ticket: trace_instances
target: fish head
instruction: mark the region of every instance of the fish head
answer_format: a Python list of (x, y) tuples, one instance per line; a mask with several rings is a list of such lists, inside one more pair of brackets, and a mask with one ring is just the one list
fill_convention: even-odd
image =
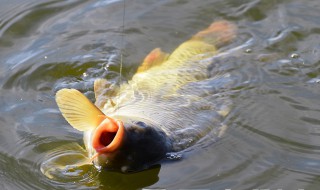
[(84, 132), (84, 143), (88, 152), (88, 154), (95, 166), (112, 170), (119, 170), (123, 172), (142, 170), (151, 166), (164, 157), (167, 152), (171, 150), (171, 143), (168, 137), (163, 130), (150, 122), (142, 122), (141, 119), (133, 119), (129, 117), (124, 117), (114, 118), (107, 116), (85, 96), (77, 90), (73, 89), (60, 89), (56, 95), (56, 102), (63, 116), (74, 129)]
[(171, 143), (165, 132), (151, 124), (147, 124), (146, 122), (130, 120), (122, 121), (106, 117), (96, 129), (92, 133), (92, 147), (95, 153), (93, 157), (93, 162), (95, 166), (108, 169), (109, 170), (114, 170), (124, 172), (131, 172), (146, 169), (153, 165), (164, 157), (171, 147)]

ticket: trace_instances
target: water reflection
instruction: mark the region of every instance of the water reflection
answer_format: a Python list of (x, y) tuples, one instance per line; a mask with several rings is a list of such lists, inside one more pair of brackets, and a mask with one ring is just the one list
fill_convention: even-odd
[(150, 186), (156, 183), (159, 179), (158, 175), (161, 168), (159, 164), (158, 166), (154, 166), (154, 167), (145, 171), (129, 174), (124, 174), (112, 172), (104, 171), (101, 172), (98, 177), (100, 182), (100, 188), (107, 189), (120, 189), (118, 190), (125, 189), (132, 190)]
[(56, 183), (65, 186), (81, 188), (92, 188), (94, 189), (98, 187), (102, 189), (138, 189), (155, 184), (159, 179), (158, 175), (161, 167), (160, 165), (156, 165), (149, 169), (144, 171), (126, 174), (110, 171), (103, 169), (99, 170), (94, 167), (91, 162), (86, 156), (84, 149), (75, 143), (63, 143), (65, 144), (55, 149), (50, 150), (39, 164), (41, 163), (40, 169), (43, 174), (50, 179), (51, 183)]

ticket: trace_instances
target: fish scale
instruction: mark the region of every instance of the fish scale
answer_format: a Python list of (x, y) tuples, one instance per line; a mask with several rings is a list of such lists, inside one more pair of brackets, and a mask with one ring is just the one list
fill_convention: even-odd
[(231, 101), (222, 95), (212, 94), (213, 90), (207, 86), (217, 78), (208, 78), (208, 68), (212, 63), (212, 59), (218, 52), (217, 48), (235, 38), (235, 26), (227, 21), (217, 21), (204, 30), (197, 33), (189, 40), (183, 43), (170, 55), (157, 48), (150, 52), (146, 57), (131, 80), (118, 86), (113, 85), (105, 79), (97, 79), (94, 84), (96, 102), (94, 106), (82, 93), (73, 89), (63, 89), (57, 92), (56, 99), (59, 107), (64, 117), (74, 128), (84, 132), (84, 142), (90, 158), (96, 166), (122, 170), (140, 170), (163, 158), (169, 152), (177, 152), (188, 148), (210, 133), (210, 138), (216, 138), (220, 137), (224, 128), (221, 122), (230, 110)]

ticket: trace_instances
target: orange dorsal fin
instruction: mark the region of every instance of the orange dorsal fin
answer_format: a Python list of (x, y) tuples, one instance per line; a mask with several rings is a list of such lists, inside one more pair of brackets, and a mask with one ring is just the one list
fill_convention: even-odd
[(170, 54), (168, 54), (164, 52), (159, 48), (156, 48), (150, 52), (145, 58), (141, 66), (138, 68), (137, 73), (142, 72), (143, 72), (154, 66), (159, 65), (166, 61), (169, 55)]
[(192, 37), (191, 40), (196, 40), (203, 41), (209, 44), (213, 45), (218, 48), (226, 44), (234, 39), (236, 35), (236, 26), (233, 24), (227, 21), (222, 20), (220, 21), (216, 21), (212, 23), (209, 27), (199, 32)]
[(69, 124), (74, 128), (80, 131), (86, 131), (91, 130), (97, 127), (101, 123), (103, 119), (104, 113), (98, 108), (85, 96), (77, 90), (73, 89), (60, 89), (56, 94), (56, 101), (59, 108), (62, 114)]

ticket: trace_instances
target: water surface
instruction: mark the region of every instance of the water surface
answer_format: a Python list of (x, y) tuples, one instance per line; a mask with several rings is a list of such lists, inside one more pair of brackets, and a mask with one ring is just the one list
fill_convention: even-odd
[[(301, 1), (297, 0), (270, 1), (256, 0), (204, 0), (200, 1), (184, 0), (127, 0), (125, 6), (125, 27), (122, 33), (123, 1), (111, 0), (84, 1), (70, 0), (66, 1), (0, 0), (0, 155), (0, 189), (140, 189), (144, 188), (185, 189), (221, 189), (246, 190), (250, 189), (317, 190), (320, 185), (320, 56), (320, 3), (316, 0)], [(226, 93), (233, 104), (231, 112), (223, 122), (228, 128), (223, 138), (216, 142), (205, 141), (184, 152), (181, 161), (167, 161), (149, 170), (128, 175), (114, 172), (98, 172), (94, 167), (86, 165), (79, 168), (64, 168), (54, 171), (51, 178), (43, 174), (44, 164), (57, 158), (81, 158), (83, 153), (79, 147), (83, 145), (81, 134), (68, 125), (59, 112), (54, 100), (54, 93), (61, 88), (76, 88), (93, 98), (93, 82), (95, 78), (103, 77), (113, 82), (129, 80), (147, 53), (158, 46), (169, 52), (198, 31), (206, 27), (214, 20), (227, 19), (238, 26), (238, 35), (235, 41), (224, 49), (225, 53), (213, 58), (214, 65), (210, 71), (213, 76), (223, 72), (228, 77), (220, 78), (211, 83), (212, 90)], [(120, 79), (120, 50), (123, 49), (123, 71)], [(58, 147), (75, 150), (71, 152), (54, 151)]]

